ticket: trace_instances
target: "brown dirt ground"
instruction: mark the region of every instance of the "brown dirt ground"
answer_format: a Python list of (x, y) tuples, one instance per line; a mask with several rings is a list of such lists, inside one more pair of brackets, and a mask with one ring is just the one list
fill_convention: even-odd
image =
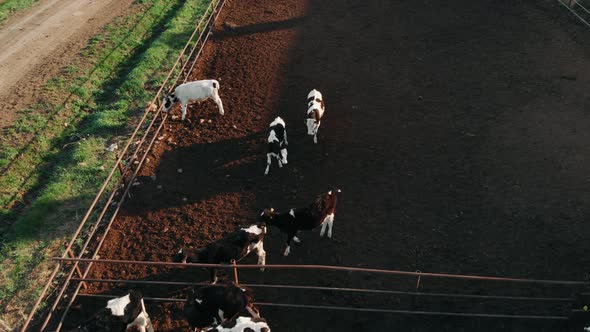
[(38, 101), (39, 96), (43, 89), (43, 83), (55, 76), (66, 65), (72, 62), (72, 60), (87, 43), (89, 39), (99, 33), (101, 28), (116, 17), (128, 14), (133, 0), (105, 0), (101, 1), (89, 0), (46, 0), (40, 2), (33, 7), (18, 14), (2, 24), (0, 31), (0, 75), (0, 104), (1, 102), (0, 129), (10, 126), (18, 117), (17, 111)]
[[(260, 210), (269, 204), (280, 210), (307, 204), (315, 195), (336, 184), (343, 189), (335, 221), (333, 240), (320, 239), (317, 231), (306, 233), (288, 258), (281, 257), (284, 237), (272, 228), (266, 241), (267, 263), (306, 263), (544, 279), (583, 280), (588, 264), (588, 232), (590, 151), (588, 147), (590, 73), (585, 69), (589, 60), (587, 33), (551, 1), (365, 1), (246, 0), (229, 2), (219, 19), (212, 41), (208, 44), (192, 78), (217, 78), (227, 114), (219, 117), (212, 101), (191, 106), (187, 122), (172, 121), (167, 127), (167, 137), (156, 145), (131, 199), (126, 202), (103, 247), (101, 258), (167, 261), (181, 245), (201, 247), (240, 225), (252, 224)], [(550, 321), (532, 321), (409, 316), (263, 307), (262, 312), (276, 331), (563, 331), (566, 326)], [(502, 302), (431, 300), (394, 296), (366, 296), (327, 292), (287, 292), (256, 289), (257, 301), (383, 308), (517, 314), (566, 315), (570, 307)], [(351, 274), (272, 270), (240, 272), (242, 283), (295, 284), (413, 290), (414, 279)], [(443, 282), (423, 278), (422, 290), (484, 294), (533, 295), (563, 293), (554, 289), (493, 283)], [(91, 277), (189, 281), (205, 281), (208, 274), (202, 270), (95, 266)], [(288, 168), (272, 168), (270, 176), (264, 177), (266, 129), (277, 114), (286, 120), (290, 143)], [(317, 146), (304, 133), (305, 94), (313, 87), (323, 92), (327, 107)], [(158, 331), (179, 331), (183, 325), (178, 305), (151, 303), (147, 306)], [(84, 319), (103, 301), (79, 299), (68, 324)], [(142, 287), (146, 296), (183, 296), (179, 288)], [(104, 284), (93, 285), (89, 292), (115, 294), (123, 290)], [(223, 21), (236, 25), (234, 32), (222, 27)], [(200, 118), (213, 120), (199, 125)]]

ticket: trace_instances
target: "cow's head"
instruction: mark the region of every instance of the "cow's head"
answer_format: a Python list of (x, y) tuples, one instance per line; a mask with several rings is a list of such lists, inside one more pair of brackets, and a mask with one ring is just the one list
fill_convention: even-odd
[(266, 223), (270, 223), (275, 217), (277, 213), (276, 212), (273, 208), (266, 208), (268, 209), (264, 209), (259, 218), (260, 221)]
[(339, 188), (335, 188), (331, 190), (328, 193), (328, 195), (336, 194), (341, 193), (341, 189)]
[(186, 248), (182, 248), (174, 255), (173, 262), (180, 263), (186, 263), (187, 261), (188, 256)]
[(163, 107), (162, 111), (164, 112), (168, 112), (170, 108), (174, 105), (174, 103), (178, 101), (178, 100), (176, 97), (174, 92), (163, 98), (162, 104), (163, 102)]

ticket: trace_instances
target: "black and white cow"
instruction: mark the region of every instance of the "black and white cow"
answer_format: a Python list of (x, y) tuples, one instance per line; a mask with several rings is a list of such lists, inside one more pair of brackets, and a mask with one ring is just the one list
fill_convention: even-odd
[(317, 135), (321, 122), (321, 118), (323, 117), (325, 110), (325, 106), (322, 94), (318, 90), (314, 89), (309, 92), (307, 99), (307, 117), (306, 121), (307, 131), (308, 135), (314, 136), (314, 143), (317, 143)]
[(267, 166), (264, 174), (267, 175), (268, 174), (272, 159), (274, 156), (277, 160), (280, 168), (288, 163), (287, 157), (288, 153), (287, 150), (288, 142), (287, 137), (286, 126), (284, 120), (280, 117), (276, 117), (270, 125), (270, 132), (268, 138)]
[(201, 329), (207, 327), (215, 326), (235, 319), (241, 315), (251, 315), (259, 318), (257, 309), (255, 309), (253, 304), (254, 300), (253, 295), (249, 289), (239, 287), (233, 283), (222, 283), (193, 289), (188, 297), (183, 310), (183, 315), (192, 329)]
[(311, 230), (322, 224), (320, 236), (323, 236), (327, 227), (327, 236), (331, 239), (335, 211), (337, 204), (337, 194), (341, 192), (340, 188), (320, 195), (316, 199), (316, 200), (307, 207), (303, 208), (291, 208), (289, 212), (279, 213), (275, 212), (273, 208), (268, 208), (263, 211), (259, 219), (270, 226), (278, 227), (282, 232), (287, 234), (287, 238), (286, 242), (287, 246), (284, 252), (284, 256), (289, 256), (291, 241), (300, 242), (300, 239), (296, 236), (299, 230)]
[(146, 311), (142, 295), (139, 291), (132, 290), (127, 295), (117, 298), (108, 301), (106, 307), (94, 315), (92, 318), (81, 324), (70, 332), (96, 332), (119, 331), (133, 331), (138, 329), (141, 332), (153, 332), (154, 330), (149, 317)]
[[(255, 250), (258, 257), (258, 265), (265, 265), (266, 253), (263, 246), (263, 241), (267, 230), (265, 223), (259, 223), (245, 228), (241, 228), (229, 234), (223, 238), (215, 242), (208, 245), (204, 248), (197, 250), (193, 250), (181, 249), (175, 256), (174, 261), (186, 263), (205, 263), (210, 264), (229, 263), (233, 260), (239, 260)], [(213, 284), (217, 281), (217, 272), (215, 268), (210, 268), (210, 279)], [(263, 267), (260, 271), (264, 271)]]
[(218, 107), (220, 115), (224, 115), (224, 110), (222, 102), (219, 96), (219, 82), (216, 80), (200, 80), (186, 83), (177, 86), (173, 92), (165, 97), (163, 101), (164, 105), (163, 112), (168, 112), (171, 107), (177, 102), (181, 102), (181, 108), (182, 114), (181, 119), (184, 120), (186, 116), (186, 112), (189, 101), (200, 101), (212, 98)]
[(271, 332), (270, 328), (268, 324), (264, 318), (255, 318), (241, 316), (234, 320), (228, 321), (216, 327), (210, 329), (206, 329), (203, 331), (210, 332)]

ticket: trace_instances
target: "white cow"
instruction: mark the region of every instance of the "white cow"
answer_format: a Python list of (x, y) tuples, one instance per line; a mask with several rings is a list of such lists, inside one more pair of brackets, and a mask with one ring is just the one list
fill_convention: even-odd
[(220, 115), (224, 115), (223, 105), (218, 93), (219, 87), (219, 82), (216, 80), (200, 80), (182, 84), (176, 87), (172, 93), (165, 97), (163, 101), (164, 105), (163, 111), (168, 112), (171, 107), (177, 102), (181, 102), (182, 110), (182, 115), (181, 119), (185, 120), (186, 112), (189, 101), (202, 101), (211, 98), (217, 104)]

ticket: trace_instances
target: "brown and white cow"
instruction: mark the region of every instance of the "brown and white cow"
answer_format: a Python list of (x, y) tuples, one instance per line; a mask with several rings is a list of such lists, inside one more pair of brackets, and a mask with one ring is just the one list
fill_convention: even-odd
[(259, 219), (268, 225), (278, 227), (282, 232), (287, 234), (287, 238), (286, 242), (287, 246), (284, 252), (284, 256), (288, 256), (290, 252), (290, 247), (291, 241), (300, 242), (300, 239), (296, 236), (299, 230), (311, 230), (322, 224), (320, 236), (323, 236), (327, 227), (327, 236), (331, 239), (335, 211), (338, 199), (336, 195), (342, 191), (339, 188), (320, 195), (309, 206), (302, 208), (292, 208), (288, 212), (278, 213), (272, 208), (265, 209), (260, 216)]
[(321, 119), (325, 112), (325, 106), (322, 94), (318, 90), (314, 89), (309, 92), (307, 99), (307, 117), (306, 121), (307, 131), (308, 135), (314, 136), (314, 143), (317, 143), (317, 134), (321, 123)]

